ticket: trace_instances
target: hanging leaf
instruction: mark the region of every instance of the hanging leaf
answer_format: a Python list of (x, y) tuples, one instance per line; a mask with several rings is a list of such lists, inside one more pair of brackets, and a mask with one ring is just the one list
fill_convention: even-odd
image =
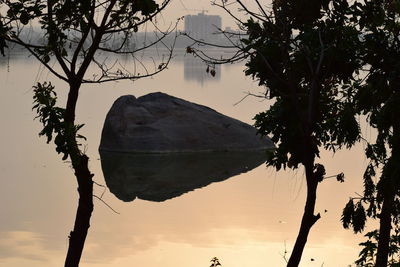
[(354, 212), (354, 204), (353, 199), (350, 199), (343, 210), (341, 218), (342, 223), (344, 228), (348, 229), (349, 227), (352, 223), (352, 216)]

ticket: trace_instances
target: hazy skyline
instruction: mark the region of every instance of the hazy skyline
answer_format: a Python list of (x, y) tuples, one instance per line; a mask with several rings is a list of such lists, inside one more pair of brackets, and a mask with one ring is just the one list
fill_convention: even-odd
[[(162, 15), (162, 18), (159, 18), (160, 22), (162, 19), (166, 23), (174, 22), (174, 20), (180, 17), (187, 15), (194, 15), (205, 10), (207, 15), (217, 15), (221, 16), (222, 20), (222, 28), (229, 27), (236, 28), (236, 24), (233, 18), (228, 14), (221, 8), (212, 5), (210, 0), (172, 0), (170, 4)], [(245, 3), (250, 7), (252, 11), (257, 11), (257, 7), (255, 5), (253, 0), (246, 0), (242, 2)], [(264, 6), (270, 7), (272, 0), (268, 0), (266, 1), (261, 1)], [(234, 11), (238, 9), (237, 5), (231, 5)], [(182, 22), (178, 29), (183, 29), (183, 24)], [(242, 11), (243, 17), (245, 17), (245, 15)]]
[[(221, 16), (222, 20), (222, 28), (230, 27), (237, 30), (237, 24), (233, 18), (223, 9), (212, 4), (212, 0), (171, 0), (170, 4), (163, 11), (156, 19), (157, 25), (163, 29), (163, 25), (174, 25), (177, 20), (187, 15), (195, 15), (204, 11), (208, 15), (217, 15)], [(231, 4), (230, 7), (239, 18), (247, 18), (245, 12), (237, 12), (239, 7), (237, 4)], [(253, 0), (243, 0), (242, 2), (246, 4), (251, 11), (259, 11)], [(262, 5), (267, 7), (266, 10), (268, 10), (271, 4), (272, 0), (265, 1), (261, 1)], [(143, 27), (140, 31), (151, 31), (153, 27), (149, 23), (147, 26)], [(178, 30), (184, 30), (184, 21), (182, 20), (178, 25)], [(29, 25), (35, 27), (39, 25), (36, 21)], [(156, 1), (160, 5), (163, 1)], [(4, 9), (0, 9), (0, 11), (4, 11)]]

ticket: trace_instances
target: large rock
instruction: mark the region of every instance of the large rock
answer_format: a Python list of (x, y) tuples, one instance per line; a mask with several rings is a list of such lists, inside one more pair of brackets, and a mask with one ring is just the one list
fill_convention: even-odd
[(105, 151), (132, 152), (159, 153), (182, 152), (229, 151), (247, 151), (268, 149), (274, 146), (268, 138), (258, 136), (254, 127), (219, 113), (208, 107), (196, 104), (162, 93), (152, 93), (138, 98), (130, 95), (122, 96), (116, 100), (107, 115), (104, 125), (99, 149)]
[(239, 174), (249, 171), (265, 162), (268, 154), (264, 151), (230, 152), (188, 153), (165, 153), (161, 154), (147, 153), (127, 153), (100, 151), (102, 169), (106, 184), (110, 191), (119, 199), (126, 202), (132, 201), (137, 198), (145, 200), (159, 202), (176, 197), (193, 190), (204, 187), (212, 183), (222, 181)]

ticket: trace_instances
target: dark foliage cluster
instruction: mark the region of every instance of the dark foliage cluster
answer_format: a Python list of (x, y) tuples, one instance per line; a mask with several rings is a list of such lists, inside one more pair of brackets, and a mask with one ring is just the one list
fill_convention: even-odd
[[(260, 133), (268, 136), (277, 144), (267, 163), (279, 170), (286, 167), (295, 169), (302, 165), (305, 169), (307, 184), (307, 198), (299, 235), (287, 266), (298, 266), (292, 260), (293, 255), (303, 253), (300, 244), (320, 215), (313, 215), (316, 198), (317, 183), (334, 176), (325, 177), (324, 165), (315, 162), (322, 148), (335, 151), (344, 147), (349, 148), (359, 141), (367, 142), (365, 154), (369, 162), (364, 174), (364, 192), (357, 197), (352, 197), (343, 210), (342, 221), (344, 227), (359, 232), (363, 231), (368, 218), (378, 219), (380, 223), (378, 242), (372, 256), (376, 258), (376, 267), (386, 266), (390, 247), (400, 246), (396, 238), (389, 239), (392, 228), (398, 224), (400, 219), (400, 71), (400, 2), (396, 0), (378, 0), (356, 1), (337, 0), (287, 1), (275, 0), (269, 9), (257, 0), (251, 1), (257, 9), (253, 10), (241, 0), (231, 1), (213, 1), (234, 18), (243, 32), (238, 43), (232, 42), (232, 47), (239, 51), (232, 58), (216, 59), (213, 63), (221, 64), (246, 60), (245, 74), (257, 81), (266, 90), (263, 97), (273, 100), (273, 104), (265, 111), (255, 115), (255, 125)], [(366, 140), (362, 135), (359, 120), (367, 117), (367, 123), (378, 132), (375, 140)], [(190, 52), (212, 62), (210, 58), (190, 46)], [(249, 18), (244, 20), (234, 12), (234, 4)], [(338, 174), (337, 180), (343, 182), (344, 175)], [(367, 253), (361, 253), (360, 259), (366, 258)], [(229, 38), (229, 33), (223, 32)]]
[[(356, 26), (349, 17), (348, 5), (346, 1), (340, 1), (335, 4), (333, 9), (328, 8), (325, 13), (324, 19), (319, 20), (308, 26), (297, 24), (280, 26), (278, 21), (269, 20), (261, 22), (250, 19), (244, 24), (247, 30), (248, 38), (242, 40), (245, 45), (245, 49), (250, 53), (246, 66), (245, 74), (257, 79), (259, 83), (267, 88), (266, 97), (277, 100), (267, 111), (258, 114), (255, 118), (255, 124), (260, 133), (271, 136), (273, 141), (279, 145), (269, 163), (279, 169), (287, 166), (297, 168), (299, 163), (304, 163), (304, 152), (299, 146), (299, 137), (312, 133), (312, 152), (314, 156), (319, 157), (319, 146), (334, 150), (343, 146), (351, 147), (359, 139), (359, 128), (355, 117), (354, 102), (355, 91), (353, 85), (357, 82), (354, 78), (354, 72), (360, 68), (361, 62), (358, 55), (352, 48), (360, 45)], [(313, 104), (311, 96), (315, 90), (318, 86), (318, 103)], [(289, 39), (283, 38), (286, 31), (296, 31), (295, 35)], [(311, 119), (310, 117), (310, 105), (316, 106)]]
[[(321, 147), (335, 151), (343, 146), (348, 148), (360, 140), (367, 141), (365, 155), (370, 161), (363, 176), (364, 182), (364, 191), (362, 195), (350, 199), (343, 211), (342, 221), (345, 228), (352, 228), (356, 232), (363, 231), (368, 217), (380, 219), (380, 230), (386, 230), (389, 234), (391, 228), (399, 223), (400, 213), (400, 113), (400, 38), (400, 2), (387, 0), (358, 2), (338, 1), (309, 1), (273, 1), (273, 16), (252, 15), (243, 25), (247, 35), (242, 41), (242, 49), (247, 56), (245, 74), (250, 76), (266, 88), (265, 97), (276, 101), (267, 110), (255, 116), (255, 125), (262, 134), (270, 136), (277, 146), (268, 162), (278, 170), (285, 167), (298, 168), (299, 164), (306, 165), (310, 158), (317, 158)], [(365, 140), (361, 135), (358, 116), (366, 117), (370, 126), (377, 130), (376, 141)], [(318, 165), (314, 164), (314, 176), (318, 181), (322, 181)], [(387, 233), (380, 240), (388, 244), (389, 237)], [(378, 252), (377, 266), (383, 266), (380, 257)], [(303, 142), (307, 142), (307, 136), (309, 145), (306, 150)], [(305, 6), (315, 4), (304, 12)], [(376, 247), (385, 247), (380, 242)]]
[[(357, 113), (367, 116), (368, 122), (377, 132), (376, 140), (367, 144), (365, 154), (370, 161), (363, 175), (364, 183), (364, 191), (362, 197), (349, 200), (343, 212), (342, 220), (345, 228), (352, 227), (355, 232), (359, 232), (363, 230), (367, 217), (377, 218), (382, 221), (386, 210), (390, 219), (390, 223), (394, 226), (399, 224), (400, 216), (400, 115), (399, 107), (400, 103), (400, 41), (398, 37), (400, 32), (399, 3), (395, 1), (368, 1), (364, 4), (356, 3), (353, 7), (353, 13), (358, 16), (359, 31), (363, 33), (362, 44), (360, 48), (362, 60), (369, 68), (364, 81), (358, 88), (355, 97), (355, 109)], [(357, 204), (351, 204), (356, 200)], [(396, 242), (399, 248), (400, 243)], [(356, 214), (364, 214), (359, 216)]]
[[(364, 236), (367, 237), (367, 240), (359, 244), (362, 248), (359, 254), (359, 259), (356, 260), (355, 263), (357, 267), (374, 267), (376, 264), (376, 257), (378, 246), (379, 234), (379, 230), (374, 230), (365, 234)], [(399, 258), (400, 260), (400, 229), (398, 225), (394, 229), (393, 234), (390, 238), (389, 249), (389, 254), (388, 252), (389, 259), (387, 263), (387, 267), (399, 267), (400, 265)]]

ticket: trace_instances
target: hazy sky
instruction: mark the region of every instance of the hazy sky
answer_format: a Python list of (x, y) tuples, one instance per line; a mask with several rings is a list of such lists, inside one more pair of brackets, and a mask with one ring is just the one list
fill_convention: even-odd
[[(168, 24), (174, 23), (178, 18), (189, 14), (192, 15), (199, 13), (203, 10), (209, 15), (218, 15), (222, 17), (222, 27), (224, 28), (228, 26), (235, 28), (236, 23), (235, 22), (226, 11), (216, 6), (212, 5), (213, 1), (219, 2), (222, 0), (171, 0), (171, 2), (163, 12), (161, 16), (158, 18), (160, 23), (164, 22)], [(237, 11), (239, 6), (235, 2), (237, 1), (229, 0), (227, 1), (233, 3), (229, 5), (236, 15), (242, 18), (246, 18), (246, 14), (242, 12), (238, 13)], [(251, 11), (257, 11), (258, 9), (253, 0), (242, 0)], [(268, 10), (271, 5), (272, 0), (265, 0), (259, 2)], [(183, 29), (183, 22), (179, 25), (179, 29)], [(161, 4), (163, 0), (156, 0), (157, 3)], [(34, 23), (33, 26), (37, 26)]]
[[(222, 18), (222, 25), (224, 29), (227, 26), (235, 27), (235, 22), (225, 11), (218, 7), (212, 5), (210, 0), (172, 0), (170, 6), (168, 6), (164, 13), (164, 18), (166, 21), (182, 16), (189, 14), (196, 14), (202, 11), (202, 10), (206, 10), (208, 15), (220, 15)], [(244, 0), (243, 2), (247, 4), (252, 10), (257, 11), (257, 7), (255, 5), (253, 0)], [(272, 0), (259, 1), (268, 8), (271, 4)], [(237, 11), (238, 7), (237, 5), (231, 5), (233, 10)]]

